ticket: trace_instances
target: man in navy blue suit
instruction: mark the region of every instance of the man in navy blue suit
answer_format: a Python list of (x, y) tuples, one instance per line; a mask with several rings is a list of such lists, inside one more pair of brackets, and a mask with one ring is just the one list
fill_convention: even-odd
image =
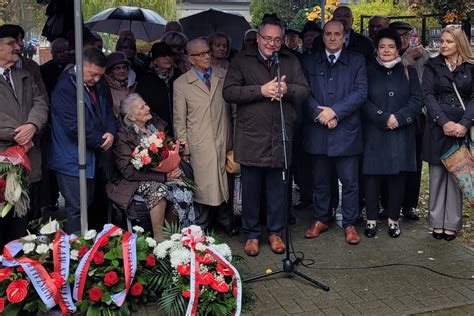
[(363, 149), (360, 115), (359, 110), (366, 99), (367, 91), (367, 77), (364, 56), (354, 53), (344, 47), (344, 25), (338, 21), (330, 21), (325, 26), (323, 32), (325, 51), (306, 57), (303, 62), (303, 67), (308, 77), (312, 92), (305, 108), (308, 119), (306, 120), (303, 144), (305, 151), (312, 155), (314, 204), (315, 208), (312, 226), (305, 233), (305, 238), (315, 238), (328, 229), (328, 225), (332, 216), (330, 209), (330, 188), (331, 168), (335, 167), (338, 177), (342, 184), (342, 206), (343, 224), (346, 242), (350, 244), (358, 244), (360, 239), (354, 226), (359, 211), (358, 198), (358, 161)]

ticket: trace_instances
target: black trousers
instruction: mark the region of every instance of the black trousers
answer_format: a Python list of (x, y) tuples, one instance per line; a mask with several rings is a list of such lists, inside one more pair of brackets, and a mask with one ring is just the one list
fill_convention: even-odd
[(413, 172), (407, 172), (406, 177), (404, 191), (404, 197), (402, 205), (402, 208), (406, 209), (411, 208), (417, 208), (419, 199), (421, 182), (422, 168), (422, 160), (421, 156), (423, 135), (416, 135), (416, 151), (417, 171)]
[(200, 226), (204, 230), (212, 227), (215, 222), (219, 223), (222, 227), (229, 227), (231, 223), (231, 205), (225, 202), (218, 206), (212, 206), (194, 202), (195, 218), (195, 224)]
[(242, 229), (248, 239), (258, 239), (261, 234), (261, 230), (259, 218), (262, 192), (264, 192), (266, 197), (267, 223), (267, 229), (269, 234), (281, 234), (284, 228), (285, 215), (284, 212), (284, 194), (286, 194), (282, 178), (282, 168), (255, 167), (245, 166), (241, 165), (242, 195)]
[(387, 204), (385, 209), (389, 218), (396, 221), (400, 218), (400, 210), (402, 203), (404, 192), (404, 186), (406, 175), (403, 171), (402, 173), (393, 175), (364, 175), (365, 193), (365, 200), (367, 216), (368, 220), (378, 220), (379, 202), (379, 198), (382, 186), (383, 186), (386, 192), (386, 202)]

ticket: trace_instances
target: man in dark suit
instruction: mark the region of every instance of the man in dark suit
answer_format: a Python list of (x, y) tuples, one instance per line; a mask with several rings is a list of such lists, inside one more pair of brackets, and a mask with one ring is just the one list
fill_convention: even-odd
[[(353, 21), (353, 17), (352, 12), (350, 8), (346, 6), (340, 6), (334, 11), (333, 20), (338, 21), (342, 23), (344, 27), (344, 37), (343, 41), (344, 47), (353, 52), (359, 53), (364, 56), (367, 64), (374, 60), (374, 45), (372, 41), (368, 38), (362, 35), (357, 33), (352, 29)], [(313, 45), (313, 49), (316, 51), (322, 52), (325, 50), (325, 46), (323, 42), (323, 37), (319, 36), (314, 40)]]
[(363, 57), (344, 48), (344, 25), (338, 21), (330, 21), (325, 26), (323, 32), (323, 40), (326, 48), (323, 52), (305, 57), (302, 65), (308, 76), (312, 92), (305, 107), (307, 120), (306, 119), (303, 144), (305, 151), (312, 155), (313, 173), (313, 187), (315, 211), (313, 224), (305, 233), (305, 238), (315, 238), (328, 229), (328, 225), (332, 215), (330, 211), (331, 168), (335, 167), (337, 175), (342, 184), (342, 208), (343, 224), (346, 242), (350, 244), (358, 244), (360, 239), (354, 226), (359, 211), (358, 198), (358, 170), (359, 160), (358, 155), (363, 151), (359, 109), (366, 100), (367, 92), (367, 79), (365, 61)]

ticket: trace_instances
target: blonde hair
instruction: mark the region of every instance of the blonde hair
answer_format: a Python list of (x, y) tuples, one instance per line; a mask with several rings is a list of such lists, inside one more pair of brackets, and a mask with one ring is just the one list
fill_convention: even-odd
[(474, 55), (471, 49), (469, 41), (466, 35), (461, 27), (457, 26), (447, 26), (441, 31), (441, 35), (446, 32), (450, 34), (453, 38), (458, 48), (459, 53), (464, 61), (474, 65)]

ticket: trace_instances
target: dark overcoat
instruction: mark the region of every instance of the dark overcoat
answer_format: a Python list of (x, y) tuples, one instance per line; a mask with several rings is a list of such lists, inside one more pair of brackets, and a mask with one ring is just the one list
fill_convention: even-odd
[[(362, 55), (343, 49), (340, 56), (331, 69), (325, 52), (306, 56), (303, 62), (303, 67), (308, 77), (312, 93), (306, 102), (305, 114), (303, 148), (307, 153), (331, 156), (350, 156), (359, 154), (363, 151), (360, 112), (360, 108), (366, 100), (367, 94), (367, 72), (364, 59)], [(321, 110), (318, 106), (330, 107), (337, 115), (338, 123), (336, 128), (331, 129), (315, 121)]]
[[(236, 117), (235, 140), (234, 146), (235, 160), (241, 164), (247, 166), (279, 168), (284, 165), (279, 102), (276, 100), (272, 101), (261, 94), (261, 86), (270, 81), (277, 76), (277, 68), (274, 63), (268, 70), (256, 46), (241, 52), (234, 57), (228, 70), (224, 84), (223, 95), (226, 101), (237, 104)], [(291, 144), (294, 123), (296, 119), (295, 105), (300, 99), (304, 100), (309, 95), (309, 87), (298, 58), (286, 50), (280, 50), (281, 75), (286, 76), (287, 92), (282, 99), (285, 124), (289, 141), (287, 150), (291, 153)]]
[[(454, 137), (446, 136), (442, 130), (442, 126), (449, 121), (459, 123), (464, 126), (469, 130), (474, 120), (474, 85), (473, 81), (474, 73), (474, 65), (463, 61), (453, 72), (449, 71), (442, 56), (439, 56), (428, 61), (425, 67), (422, 85), (424, 96), (424, 103), (427, 109), (427, 122), (424, 135), (423, 144), (423, 151), (422, 155), (424, 160), (431, 164), (437, 165), (441, 165), (440, 157), (454, 144), (461, 139)], [(463, 110), (452, 85), (453, 80), (454, 81), (460, 93), (466, 107), (466, 111)]]
[[(368, 99), (362, 108), (363, 120), (364, 151), (363, 156), (363, 173), (376, 175), (385, 174), (397, 174), (403, 171), (416, 171), (416, 161), (415, 134), (416, 130), (415, 121), (416, 116), (422, 109), (422, 93), (416, 70), (411, 67), (405, 68), (402, 63), (398, 63), (394, 68), (388, 69), (378, 63), (373, 63), (367, 67), (368, 83)], [(398, 121), (398, 128), (392, 130), (387, 128), (387, 122), (392, 113)]]

